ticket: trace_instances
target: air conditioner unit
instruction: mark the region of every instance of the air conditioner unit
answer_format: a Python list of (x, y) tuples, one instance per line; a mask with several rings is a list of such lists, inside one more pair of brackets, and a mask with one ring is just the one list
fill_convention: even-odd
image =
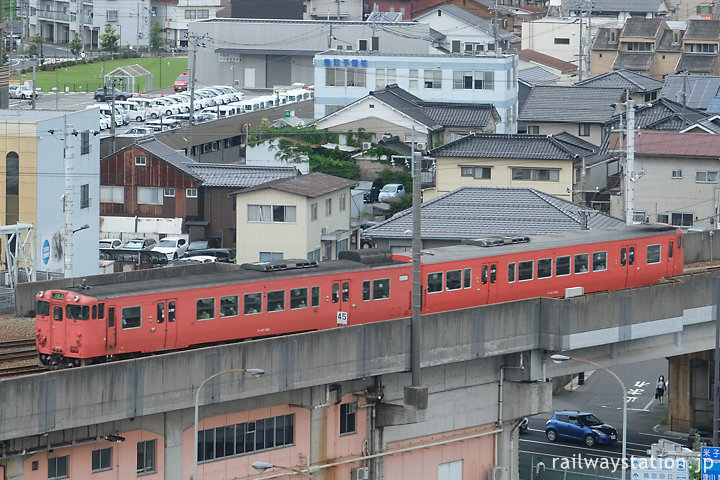
[(362, 148), (365, 150), (372, 148), (372, 143), (370, 142), (365, 142), (365, 140), (362, 144)]
[(415, 146), (416, 150), (420, 151), (424, 151), (426, 148), (426, 143), (424, 142), (416, 142)]
[(351, 480), (368, 480), (369, 478), (369, 468), (367, 467), (362, 467), (358, 468), (352, 469), (351, 474)]
[(501, 467), (492, 467), (488, 470), (489, 476), (488, 480), (506, 480), (508, 477), (508, 473), (507, 467)]

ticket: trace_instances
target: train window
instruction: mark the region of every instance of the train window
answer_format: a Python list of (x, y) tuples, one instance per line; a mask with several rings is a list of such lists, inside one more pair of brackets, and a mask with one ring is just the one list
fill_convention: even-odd
[(312, 307), (318, 307), (320, 302), (320, 287), (318, 286), (313, 286), (311, 290), (311, 302)]
[(443, 290), (443, 272), (437, 272), (428, 274), (427, 279), (427, 289), (428, 293), (432, 293), (439, 292)]
[(104, 318), (104, 303), (99, 303), (98, 306), (98, 318)]
[(620, 259), (621, 266), (626, 266), (627, 262), (627, 250), (624, 246), (621, 250)]
[(90, 314), (90, 310), (89, 306), (85, 305), (67, 305), (66, 312), (66, 316), (68, 319), (79, 320), (89, 320)]
[(670, 241), (669, 244), (668, 258), (673, 258), (673, 247), (674, 245), (672, 241)]
[(300, 309), (307, 308), (307, 302), (308, 288), (300, 288), (296, 289), (290, 289), (290, 309)]
[(661, 248), (659, 244), (654, 245), (647, 245), (647, 264), (653, 264), (660, 263), (661, 257)]
[(677, 241), (677, 245), (678, 249), (681, 249), (682, 247), (682, 237), (680, 236), (678, 236)]
[(630, 247), (629, 250), (628, 261), (629, 259), (629, 265), (634, 265), (634, 259), (635, 247)]
[(390, 279), (379, 279), (373, 281), (373, 299), (375, 300), (389, 298), (390, 296)]
[(168, 305), (168, 322), (170, 323), (175, 321), (176, 311), (175, 306), (175, 302), (169, 302)]
[(140, 306), (133, 307), (126, 307), (122, 308), (121, 326), (123, 329), (138, 328), (141, 326), (141, 320), (142, 310)]
[(574, 273), (588, 273), (588, 266), (589, 254), (579, 254), (575, 256), (575, 260)]
[(48, 316), (50, 312), (50, 303), (46, 301), (37, 301), (36, 310), (36, 315), (41, 316)]
[(97, 305), (93, 305), (92, 308), (92, 317), (93, 319), (97, 319)]
[(555, 270), (555, 275), (558, 276), (570, 275), (570, 256), (563, 256), (561, 257), (557, 257), (555, 260), (556, 265)]
[(604, 252), (593, 252), (593, 271), (602, 271), (607, 270), (607, 252), (603, 251)]
[(113, 308), (109, 308), (108, 311), (108, 320), (107, 318), (108, 327), (113, 327), (115, 326), (114, 317), (115, 309)]
[(157, 304), (156, 315), (156, 320), (158, 324), (163, 323), (164, 323), (165, 319), (165, 304), (163, 303), (159, 303)]
[(368, 279), (368, 281), (363, 281), (362, 288), (362, 293), (363, 301), (366, 301), (371, 300), (371, 283)]
[(228, 317), (237, 316), (239, 311), (239, 304), (238, 295), (232, 295), (230, 296), (224, 296), (220, 297), (220, 317)]
[(342, 300), (345, 302), (349, 301), (349, 282), (343, 282), (342, 287)]
[(481, 283), (484, 285), (488, 283), (488, 270), (487, 266), (482, 266), (481, 273)]
[(205, 298), (203, 299), (198, 299), (196, 302), (196, 318), (199, 320), (211, 319), (215, 317), (215, 298)]
[(262, 310), (262, 293), (253, 293), (249, 294), (244, 294), (244, 312), (246, 315), (253, 314), (259, 314)]
[(55, 321), (63, 321), (63, 311), (62, 307), (56, 305), (53, 309), (53, 317)]
[(465, 269), (464, 270), (464, 288), (470, 288), (471, 286), (472, 270), (469, 268)]
[(515, 282), (515, 263), (509, 263), (508, 266), (508, 283), (512, 283)]
[(285, 309), (285, 304), (284, 289), (279, 291), (271, 291), (267, 293), (267, 312), (282, 311)]
[(446, 286), (447, 290), (457, 290), (462, 288), (462, 280), (461, 276), (462, 270), (453, 270), (446, 273)]
[(493, 263), (490, 267), (490, 282), (491, 284), (495, 284), (496, 283), (497, 271), (497, 266), (494, 264)]
[(339, 301), (339, 284), (335, 283), (334, 283), (332, 287), (332, 303), (338, 303)]
[(524, 261), (518, 263), (518, 280), (523, 281), (532, 280), (533, 276), (533, 263), (532, 259), (531, 261)]
[(552, 259), (548, 258), (549, 259), (539, 259), (537, 263), (537, 278), (548, 278), (552, 276)]

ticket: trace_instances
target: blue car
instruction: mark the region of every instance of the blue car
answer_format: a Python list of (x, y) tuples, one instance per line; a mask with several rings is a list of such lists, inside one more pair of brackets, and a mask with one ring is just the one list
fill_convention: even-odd
[(593, 447), (597, 443), (604, 444), (617, 442), (618, 436), (616, 429), (611, 426), (606, 424), (596, 416), (591, 413), (575, 411), (557, 411), (553, 415), (546, 423), (545, 432), (549, 441), (554, 442), (558, 439), (564, 439), (582, 441), (589, 447)]

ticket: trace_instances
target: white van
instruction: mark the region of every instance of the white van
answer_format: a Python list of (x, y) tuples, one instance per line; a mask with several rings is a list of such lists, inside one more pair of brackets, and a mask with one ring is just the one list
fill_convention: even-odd
[(264, 95), (266, 96), (261, 96), (254, 99), (252, 99), (258, 102), (259, 102), (262, 109), (271, 108), (276, 105), (276, 99), (274, 96), (270, 95)]
[(129, 115), (130, 119), (134, 121), (141, 122), (146, 119), (145, 108), (134, 102), (128, 101), (116, 101), (115, 103), (117, 107), (117, 105), (121, 105), (125, 108)]
[(243, 112), (247, 113), (259, 110), (261, 109), (259, 102), (254, 99), (250, 100), (246, 100), (239, 102), (233, 102), (234, 105), (238, 105), (242, 108)]
[(117, 127), (125, 125), (124, 119), (122, 113), (116, 108), (115, 114), (113, 116), (112, 111), (110, 106), (106, 104), (97, 104), (95, 105), (86, 106), (86, 110), (97, 110), (103, 115), (109, 118), (113, 118), (115, 122), (115, 126)]
[(150, 120), (148, 120), (145, 124), (146, 127), (151, 128), (156, 132), (160, 132), (173, 129), (178, 127), (179, 123), (176, 119), (166, 118)]
[(146, 98), (142, 98), (138, 97), (129, 99), (128, 102), (134, 103), (138, 105), (143, 112), (146, 118), (157, 119), (160, 115), (158, 109), (152, 104), (152, 99)]

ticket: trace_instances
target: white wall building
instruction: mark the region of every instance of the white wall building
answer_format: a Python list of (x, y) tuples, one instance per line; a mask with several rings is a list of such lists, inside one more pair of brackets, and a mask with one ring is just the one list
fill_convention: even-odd
[[(546, 17), (528, 22), (523, 22), (522, 29), (522, 50), (533, 50), (567, 62), (572, 62), (577, 65), (580, 48), (580, 39), (582, 34), (584, 55), (588, 55), (587, 31), (588, 19), (576, 17)], [(592, 17), (590, 24), (591, 28), (590, 37), (592, 43), (598, 28), (619, 23), (617, 19), (611, 18)]]
[(395, 83), (405, 90), (425, 101), (493, 104), (502, 119), (496, 126), (496, 133), (517, 133), (517, 66), (518, 62), (517, 55), (481, 56), (447, 55), (398, 55), (364, 54), (360, 52), (326, 52), (315, 56), (315, 118), (320, 118), (364, 97), (370, 92)]

